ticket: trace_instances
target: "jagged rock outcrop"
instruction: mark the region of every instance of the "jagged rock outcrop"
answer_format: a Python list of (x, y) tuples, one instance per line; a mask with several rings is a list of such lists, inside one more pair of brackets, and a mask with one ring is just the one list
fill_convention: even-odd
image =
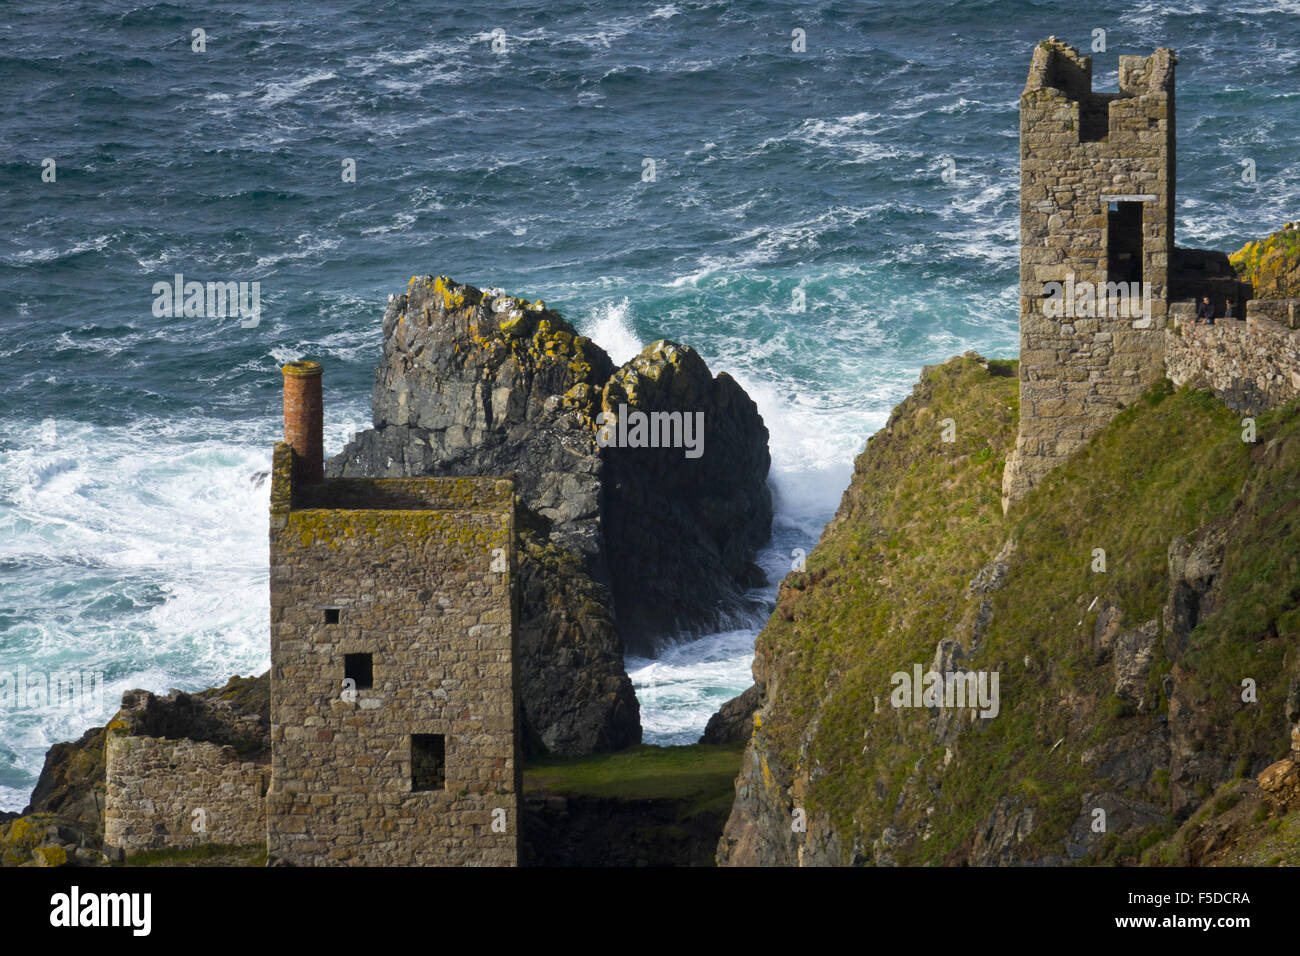
[(373, 429), (358, 434), (328, 466), (327, 474), (364, 477), (439, 475), (514, 474), (521, 500), (550, 523), (549, 534), (557, 543), (582, 555), (599, 581), (606, 578), (600, 525), (603, 461), (593, 428), (602, 389), (615, 369), (605, 352), (539, 301), (530, 303), (490, 289), (485, 292), (441, 277), (414, 277), (404, 295), (391, 297), (383, 318), (383, 349), (372, 391)]
[[(382, 477), (513, 473), (534, 543), (520, 548), (520, 573), (525, 585), (520, 608), (521, 657), (530, 664), (522, 692), (527, 739), (563, 754), (626, 746), (639, 741), (639, 713), (622, 661), (622, 644), (642, 652), (653, 651), (655, 636), (717, 624), (748, 607), (743, 592), (753, 581), (752, 555), (771, 533), (767, 432), (754, 404), (725, 372), (715, 378), (692, 348), (656, 341), (618, 370), (605, 352), (544, 305), (426, 275), (413, 278), (405, 295), (391, 297), (384, 318), (384, 347), (372, 394), (374, 428), (361, 433), (326, 467), (330, 475)], [(653, 415), (678, 447), (632, 447), (618, 443), (639, 414)], [(566, 563), (545, 549), (548, 542), (580, 559)], [(627, 418), (602, 433), (602, 412)], [(702, 416), (703, 434), (687, 431), (686, 417)], [(565, 605), (588, 607), (580, 616), (562, 613)], [(699, 441), (698, 449), (681, 446), (688, 439)]]
[(1300, 230), (1292, 223), (1288, 222), (1278, 231), (1262, 239), (1249, 242), (1241, 249), (1229, 256), (1229, 261), (1242, 281), (1250, 283), (1257, 299), (1275, 299), (1300, 297)]
[(56, 743), (47, 751), (41, 773), (24, 814), (50, 814), (80, 824), (92, 839), (102, 838), (102, 816), (104, 808), (106, 726), (89, 728), (77, 741)]
[(636, 448), (612, 446), (603, 450), (607, 461), (605, 531), (619, 625), (630, 647), (651, 649), (655, 635), (723, 626), (752, 608), (742, 592), (763, 581), (751, 558), (771, 535), (772, 504), (766, 477), (769, 469), (768, 432), (751, 399), (725, 371), (713, 377), (701, 357), (692, 349), (662, 341), (653, 343), (614, 373), (603, 389), (600, 406), (608, 416), (626, 409), (631, 425), (636, 417), (680, 410), (696, 417), (698, 448)]
[(639, 707), (622, 664), (622, 643), (608, 611), (608, 591), (582, 571), (580, 559), (572, 552), (528, 530), (519, 534), (520, 604), (530, 612), (520, 617), (518, 670), (523, 707), (523, 733), (530, 750), (567, 754), (620, 749), (640, 743)]
[(756, 684), (751, 686), (739, 695), (724, 703), (716, 713), (710, 717), (699, 743), (706, 744), (723, 744), (747, 741), (753, 729), (753, 716), (762, 704), (761, 688)]

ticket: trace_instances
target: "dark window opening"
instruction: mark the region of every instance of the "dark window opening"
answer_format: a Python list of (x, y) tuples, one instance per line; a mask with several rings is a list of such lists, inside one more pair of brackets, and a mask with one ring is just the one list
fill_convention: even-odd
[(326, 608), (324, 611), (325, 624), (338, 624), (340, 620), (340, 609), (336, 608)]
[(411, 791), (428, 791), (445, 789), (445, 736), (440, 734), (413, 734), (411, 738)]
[(1142, 271), (1143, 245), (1142, 236), (1143, 203), (1138, 201), (1118, 201), (1110, 204), (1108, 215), (1108, 263), (1107, 278), (1109, 282), (1142, 282)]
[(368, 653), (344, 654), (345, 672), (345, 677), (354, 680), (356, 689), (365, 689), (373, 687), (373, 672), (372, 655)]
[(1079, 105), (1080, 127), (1079, 136), (1080, 142), (1095, 142), (1107, 139), (1109, 132), (1109, 102), (1116, 98), (1115, 94), (1090, 94), (1081, 99)]

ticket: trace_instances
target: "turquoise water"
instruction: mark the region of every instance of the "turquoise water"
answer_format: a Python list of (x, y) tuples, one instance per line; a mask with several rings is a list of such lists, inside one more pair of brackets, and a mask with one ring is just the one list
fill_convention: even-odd
[[(772, 433), (776, 536), (761, 562), (779, 577), (794, 547), (811, 548), (848, 480), (852, 458), (927, 364), (968, 349), (1013, 356), (1016, 342), (1018, 99), (1034, 43), (1052, 33), (1086, 47), (1095, 28), (1107, 30), (1108, 52), (1098, 54), (1097, 87), (1115, 88), (1116, 55), (1170, 44), (1179, 52), (1179, 242), (1232, 249), (1296, 216), (1300, 127), (1300, 5), (970, 3), (591, 3), (424, 4), (326, 1), (286, 18), (261, 3), (149, 4), (6, 3), (0, 35), (0, 196), (0, 672), (103, 674), (103, 701), (72, 707), (12, 700), (0, 706), (0, 808), (23, 806), (48, 746), (105, 719), (125, 688), (198, 689), (267, 667), (265, 472), (279, 427), (279, 362), (309, 356), (325, 363), (329, 453), (369, 422), (369, 389), (385, 300), (418, 271), (506, 289), (556, 306), (621, 361), (659, 336), (686, 341), (751, 392)], [(747, 686), (754, 628), (676, 646), (654, 661), (629, 659), (651, 742), (692, 741), (718, 703)], [(152, 285), (179, 272), (194, 280), (261, 282), (262, 321), (154, 317)], [(207, 29), (207, 52), (191, 50), (193, 28)], [(1244, 158), (1255, 160), (1258, 182), (1240, 181)], [(806, 31), (807, 52), (791, 51), (792, 30)], [(40, 180), (45, 158), (56, 160), (56, 182)], [(343, 160), (356, 160), (356, 183), (342, 181)]]

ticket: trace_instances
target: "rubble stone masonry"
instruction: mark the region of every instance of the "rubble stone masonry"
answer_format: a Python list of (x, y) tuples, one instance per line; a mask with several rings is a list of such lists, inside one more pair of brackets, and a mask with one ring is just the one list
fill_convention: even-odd
[[(1020, 104), (1021, 179), (1020, 360), (1021, 414), (1017, 446), (1008, 461), (1003, 482), (1004, 507), (1027, 491), (1107, 423), (1116, 412), (1162, 376), (1163, 333), (1173, 235), (1174, 177), (1174, 54), (1162, 47), (1148, 57), (1120, 56), (1118, 94), (1092, 93), (1092, 60), (1054, 38), (1037, 46)], [(1151, 295), (1150, 321), (1119, 316), (1049, 318), (1043, 311), (1044, 283), (1071, 280), (1104, 288), (1108, 280), (1148, 282)], [(1118, 227), (1127, 225), (1128, 256), (1110, 247)], [(1117, 274), (1116, 259), (1122, 261), (1124, 274)]]
[(1173, 384), (1209, 388), (1231, 408), (1251, 416), (1294, 399), (1300, 392), (1300, 299), (1279, 299), (1248, 301), (1245, 321), (1220, 318), (1212, 325), (1194, 323), (1195, 303), (1187, 302), (1171, 303), (1169, 325), (1165, 333), (1165, 369)]
[(244, 760), (232, 747), (209, 742), (133, 735), (111, 727), (106, 746), (105, 848), (128, 853), (146, 849), (190, 847), (202, 843), (245, 845), (263, 843), (266, 831), (264, 796), (271, 771), (267, 763)]
[[(271, 515), (271, 717), (272, 781), (267, 803), (269, 857), (296, 865), (516, 865), (518, 858), (520, 767), (517, 739), (517, 683), (515, 674), (513, 481), (500, 478), (332, 479), (295, 488), (293, 451), (284, 443), (276, 446), (273, 463)], [(431, 786), (427, 778), (437, 756), (421, 758), (416, 734), (442, 746), (442, 771)], [(354, 672), (355, 689), (345, 684), (349, 655), (366, 663)]]

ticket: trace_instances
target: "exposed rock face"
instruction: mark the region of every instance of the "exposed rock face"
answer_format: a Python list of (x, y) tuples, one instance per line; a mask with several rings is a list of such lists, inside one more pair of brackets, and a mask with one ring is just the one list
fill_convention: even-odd
[(620, 369), (605, 385), (601, 400), (603, 411), (616, 416), (625, 406), (629, 417), (682, 410), (703, 425), (698, 449), (607, 447), (607, 500), (605, 533), (620, 629), (631, 647), (652, 649), (654, 636), (675, 631), (721, 627), (732, 613), (750, 609), (742, 594), (752, 573), (751, 558), (771, 535), (772, 503), (766, 479), (770, 464), (768, 433), (753, 402), (725, 371), (714, 378), (699, 355), (689, 348), (662, 341), (653, 343)]
[(77, 741), (56, 743), (47, 752), (42, 770), (24, 814), (54, 814), (82, 825), (87, 833), (97, 839), (102, 837), (102, 815), (104, 807), (106, 727), (95, 727), (87, 730)]
[(539, 742), (546, 751), (568, 755), (619, 749), (640, 743), (639, 705), (622, 665), (622, 643), (609, 614), (607, 590), (584, 573), (577, 555), (526, 530), (519, 535), (520, 605), (531, 610), (519, 622), (519, 678), (524, 705), (523, 734), (534, 752)]
[(1115, 696), (1135, 706), (1140, 713), (1150, 709), (1153, 703), (1148, 692), (1147, 683), (1158, 640), (1159, 620), (1152, 619), (1138, 628), (1120, 633), (1115, 637), (1113, 662), (1115, 678)]
[(699, 742), (703, 744), (721, 744), (743, 742), (748, 740), (753, 728), (753, 716), (762, 704), (761, 690), (755, 683), (740, 695), (724, 703), (708, 722), (704, 733)]
[(716, 861), (719, 866), (798, 866), (802, 834), (794, 832), (792, 824), (793, 806), (786, 787), (793, 776), (766, 747), (764, 738), (756, 733), (744, 753), (741, 769), (736, 782), (736, 798), (717, 847)]
[(540, 302), (531, 303), (426, 275), (413, 278), (405, 295), (390, 298), (383, 320), (384, 343), (372, 393), (373, 429), (360, 433), (328, 467), (327, 474), (363, 477), (442, 475), (514, 474), (521, 499), (551, 524), (550, 536), (565, 547), (580, 553), (600, 580), (605, 577), (600, 524), (603, 462), (593, 429), (602, 387), (615, 370), (606, 353)]
[(1300, 809), (1300, 764), (1290, 756), (1271, 765), (1258, 776), (1258, 784), (1268, 802), (1277, 809), (1283, 812)]
[(1033, 831), (1035, 814), (1033, 808), (1024, 806), (1012, 797), (1002, 797), (983, 824), (976, 830), (970, 862), (976, 866), (1005, 865), (1013, 861), (1015, 848)]
[(1191, 813), (1212, 781), (1226, 777), (1232, 758), (1204, 745), (1215, 733), (1207, 709), (1191, 687), (1186, 673), (1178, 664), (1198, 623), (1218, 608), (1221, 598), (1216, 584), (1221, 575), (1226, 532), (1223, 526), (1213, 526), (1187, 538), (1176, 538), (1169, 547), (1170, 598), (1166, 608), (1166, 655), (1174, 662), (1169, 703), (1170, 777), (1173, 812), (1180, 818)]
[(1300, 296), (1300, 230), (1292, 223), (1285, 223), (1282, 229), (1263, 239), (1250, 242), (1228, 258), (1240, 278), (1253, 286), (1255, 297), (1263, 299), (1290, 298)]
[[(425, 275), (413, 279), (405, 295), (391, 298), (384, 319), (384, 347), (372, 390), (374, 428), (360, 434), (326, 467), (330, 475), (382, 477), (433, 475), (514, 474), (533, 543), (519, 548), (522, 593), (520, 627), (526, 739), (555, 752), (575, 754), (639, 743), (639, 711), (622, 663), (623, 645), (651, 652), (655, 635), (709, 626), (747, 608), (744, 596), (754, 552), (771, 534), (767, 433), (754, 405), (728, 375), (713, 376), (693, 349), (657, 341), (619, 370), (600, 348), (543, 305)], [(600, 413), (625, 414), (629, 426), (635, 413), (676, 412), (678, 440), (686, 417), (702, 412), (704, 431), (698, 457), (682, 447), (618, 447), (607, 440), (631, 430), (612, 427), (598, 436)], [(567, 563), (547, 543), (578, 558)]]

